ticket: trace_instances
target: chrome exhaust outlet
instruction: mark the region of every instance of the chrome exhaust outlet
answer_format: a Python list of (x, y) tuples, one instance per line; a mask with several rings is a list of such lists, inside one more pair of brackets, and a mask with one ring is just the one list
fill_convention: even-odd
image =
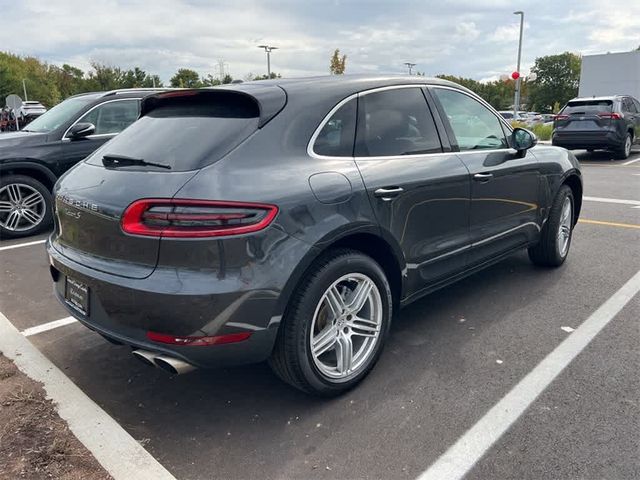
[(132, 352), (133, 356), (145, 364), (149, 366), (155, 367), (157, 366), (154, 361), (154, 359), (157, 355), (152, 352), (144, 350), (135, 350)]
[(161, 355), (157, 355), (159, 356), (154, 356), (154, 361), (156, 366), (174, 375), (184, 374), (196, 369), (196, 367), (188, 363), (178, 359), (172, 357)]

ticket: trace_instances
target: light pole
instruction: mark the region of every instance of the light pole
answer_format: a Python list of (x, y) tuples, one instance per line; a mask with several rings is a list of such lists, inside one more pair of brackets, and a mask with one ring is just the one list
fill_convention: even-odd
[(263, 48), (266, 53), (267, 59), (267, 64), (268, 76), (269, 80), (271, 78), (270, 59), (270, 52), (279, 48), (275, 46), (263, 45), (259, 45), (258, 48)]
[(28, 101), (26, 86), (25, 79), (22, 79), (23, 91), (24, 93), (25, 101)]
[(520, 15), (519, 45), (518, 47), (517, 66), (516, 71), (519, 75), (516, 81), (515, 88), (514, 111), (514, 119), (517, 118), (517, 113), (520, 107), (521, 80), (520, 70), (521, 60), (522, 43), (523, 35), (524, 13), (523, 11), (515, 11), (513, 15)]
[(409, 74), (410, 75), (412, 75), (412, 68), (417, 65), (415, 64), (417, 63), (405, 62), (404, 65), (407, 66)]

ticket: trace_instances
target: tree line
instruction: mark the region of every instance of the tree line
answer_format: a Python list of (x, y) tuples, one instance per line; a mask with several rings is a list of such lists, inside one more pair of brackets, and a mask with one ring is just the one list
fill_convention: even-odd
[[(140, 68), (126, 69), (93, 62), (88, 72), (67, 64), (59, 66), (43, 62), (33, 57), (24, 57), (6, 52), (0, 52), (0, 102), (11, 93), (22, 95), (24, 78), (29, 98), (40, 101), (49, 108), (72, 95), (90, 91), (102, 91), (125, 88), (165, 87), (158, 75), (148, 73)], [(530, 111), (555, 112), (578, 93), (581, 60), (581, 56), (568, 52), (562, 54), (539, 57), (530, 71), (538, 76), (535, 80), (521, 79), (521, 103)], [(515, 81), (511, 79), (486, 82), (451, 75), (441, 74), (436, 77), (453, 81), (468, 88), (482, 97), (498, 110), (508, 109), (513, 105)], [(192, 69), (180, 68), (169, 81), (170, 87), (197, 88), (232, 83), (234, 79), (229, 73), (220, 78), (210, 74), (202, 76)], [(337, 48), (331, 55), (329, 73), (334, 74), (345, 74), (347, 55), (341, 55)], [(267, 75), (256, 75), (250, 74), (244, 77), (244, 81), (267, 79)], [(270, 78), (280, 78), (280, 74), (272, 73)]]

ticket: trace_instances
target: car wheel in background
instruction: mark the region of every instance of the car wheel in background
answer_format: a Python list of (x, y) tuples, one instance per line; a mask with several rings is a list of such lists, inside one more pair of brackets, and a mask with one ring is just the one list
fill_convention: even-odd
[(0, 178), (0, 238), (16, 238), (35, 234), (45, 229), (51, 225), (53, 217), (52, 212), (52, 198), (48, 189), (40, 182), (30, 177), (21, 175), (9, 175)]
[(277, 375), (287, 383), (308, 393), (325, 396), (337, 395), (351, 388), (360, 382), (374, 366), (381, 352), (388, 333), (392, 314), (392, 301), (390, 288), (383, 270), (372, 258), (354, 250), (341, 249), (328, 252), (316, 261), (293, 295), (281, 326), (275, 348), (269, 363)]
[(542, 266), (553, 267), (557, 267), (563, 264), (568, 254), (571, 242), (573, 229), (573, 215), (574, 201), (572, 191), (567, 185), (563, 185), (556, 196), (550, 211), (549, 217), (542, 230), (540, 240), (538, 244), (528, 249), (529, 257), (534, 264)]
[(628, 132), (624, 143), (621, 149), (616, 152), (617, 153), (616, 157), (619, 159), (627, 159), (630, 155), (631, 151), (631, 147), (633, 142), (632, 134)]

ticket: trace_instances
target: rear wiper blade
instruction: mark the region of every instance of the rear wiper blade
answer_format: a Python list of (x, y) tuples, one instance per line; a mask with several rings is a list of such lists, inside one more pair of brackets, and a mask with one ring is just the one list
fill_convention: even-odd
[(143, 159), (125, 156), (123, 155), (108, 154), (103, 156), (102, 161), (104, 166), (108, 168), (113, 168), (133, 166), (152, 166), (167, 169), (171, 169), (171, 166), (164, 164), (156, 163), (152, 162), (148, 162)]

